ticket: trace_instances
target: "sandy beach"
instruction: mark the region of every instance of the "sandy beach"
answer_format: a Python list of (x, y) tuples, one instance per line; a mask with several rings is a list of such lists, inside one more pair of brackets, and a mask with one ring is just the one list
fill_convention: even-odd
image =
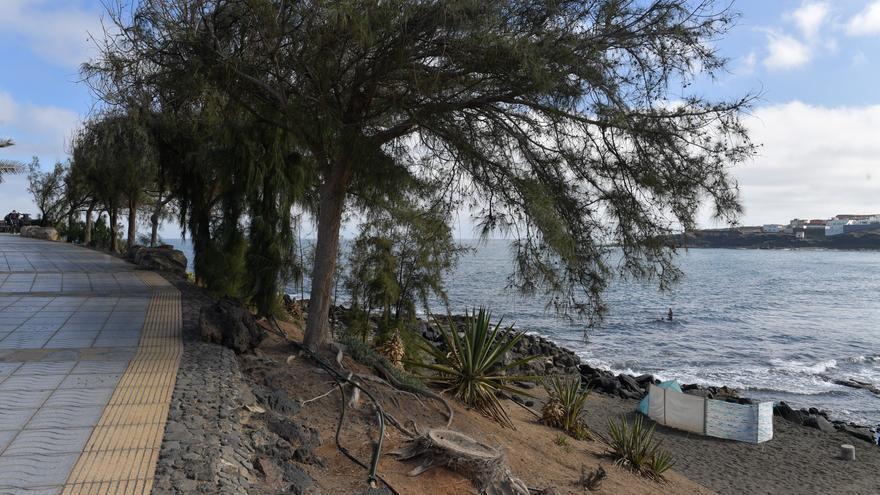
[[(774, 420), (774, 439), (757, 445), (701, 436), (657, 425), (655, 434), (676, 460), (674, 469), (688, 478), (722, 494), (867, 494), (880, 493), (880, 448), (841, 432), (825, 433), (813, 428), (793, 424), (777, 416)], [(588, 400), (587, 422), (592, 428), (605, 436), (608, 432), (608, 420), (623, 415), (633, 418), (637, 402), (595, 393)], [(850, 444), (856, 447), (856, 459), (853, 463), (837, 459), (840, 444)]]

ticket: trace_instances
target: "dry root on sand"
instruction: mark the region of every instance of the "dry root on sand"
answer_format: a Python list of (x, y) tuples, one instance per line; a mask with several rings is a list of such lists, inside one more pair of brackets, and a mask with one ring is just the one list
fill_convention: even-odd
[(479, 442), (459, 432), (446, 429), (432, 429), (412, 440), (410, 444), (392, 454), (403, 460), (422, 458), (422, 463), (410, 472), (410, 476), (416, 476), (436, 466), (445, 466), (455, 471), (467, 474), (474, 483), (481, 494), (490, 495), (529, 495), (529, 489), (523, 481), (513, 476), (500, 450)]

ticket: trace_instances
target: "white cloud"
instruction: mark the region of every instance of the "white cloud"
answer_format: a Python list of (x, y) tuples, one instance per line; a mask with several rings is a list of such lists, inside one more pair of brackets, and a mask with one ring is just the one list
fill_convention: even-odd
[(855, 36), (875, 35), (880, 34), (880, 1), (874, 1), (857, 14), (847, 23), (846, 30), (848, 34)]
[[(96, 54), (94, 44), (89, 38), (90, 34), (102, 38), (101, 10), (87, 11), (44, 0), (3, 0), (0, 15), (0, 29), (4, 33), (17, 35), (26, 40), (30, 48), (41, 57), (57, 65), (76, 68)], [(96, 9), (100, 8), (101, 2), (95, 2)]]
[(812, 49), (804, 43), (790, 36), (773, 32), (767, 33), (767, 55), (764, 61), (764, 65), (768, 68), (774, 70), (783, 70), (796, 68), (804, 65), (812, 59)]
[[(9, 159), (27, 163), (34, 156), (39, 157), (44, 168), (50, 166), (56, 161), (63, 161), (67, 156), (67, 146), (74, 130), (83, 120), (75, 111), (54, 106), (37, 105), (29, 103), (18, 102), (9, 94), (0, 90), (0, 137), (12, 138), (15, 142), (14, 146), (0, 149), (0, 159)], [(0, 215), (14, 208), (21, 211), (36, 212), (35, 207), (27, 190), (27, 181), (24, 175), (5, 176), (0, 188)]]
[(787, 15), (795, 22), (803, 35), (807, 38), (813, 38), (817, 36), (822, 25), (828, 17), (830, 13), (830, 8), (828, 4), (824, 2), (812, 2), (805, 3), (799, 8)]
[(865, 65), (869, 62), (867, 55), (863, 51), (859, 50), (852, 56), (851, 61), (851, 65), (854, 67), (860, 67)]
[(876, 129), (880, 127), (880, 105), (861, 107), (824, 107), (793, 102), (758, 108), (747, 121), (753, 140), (763, 146), (752, 163), (737, 168), (734, 172), (740, 182), (742, 197), (746, 209), (743, 224), (756, 224), (787, 221), (793, 218), (827, 218), (835, 214), (849, 212), (880, 212), (880, 141), (876, 139)]
[(81, 116), (73, 110), (52, 106), (45, 106), (17, 102), (7, 93), (0, 91), (0, 121), (3, 125), (2, 136), (14, 139), (16, 146), (0, 149), (0, 158), (6, 158), (26, 161), (32, 156), (38, 156), (45, 161), (63, 160), (67, 155), (67, 144), (73, 132), (82, 121)]
[(754, 73), (757, 63), (757, 54), (753, 51), (741, 59), (740, 68), (738, 72), (743, 75), (749, 75)]

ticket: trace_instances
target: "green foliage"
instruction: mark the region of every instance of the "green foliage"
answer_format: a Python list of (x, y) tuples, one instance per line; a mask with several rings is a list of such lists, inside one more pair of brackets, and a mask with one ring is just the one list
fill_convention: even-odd
[[(676, 0), (644, 2), (613, 0), (578, 1), (502, 0), (339, 2), (220, 1), (199, 3), (199, 9), (171, 8), (166, 0), (144, 0), (108, 13), (115, 25), (100, 57), (83, 69), (104, 102), (147, 101), (164, 118), (173, 118), (165, 166), (182, 207), (181, 220), (192, 232), (197, 252), (196, 275), (207, 277), (198, 258), (211, 239), (223, 239), (253, 215), (262, 217), (250, 229), (256, 251), (248, 254), (248, 294), (263, 306), (284, 265), (288, 244), (281, 218), (292, 194), (305, 210), (317, 213), (318, 235), (312, 299), (306, 339), (311, 347), (326, 341), (326, 314), (335, 259), (342, 218), (371, 212), (385, 199), (418, 182), (432, 185), (415, 191), (421, 200), (435, 199), (447, 211), (468, 207), (486, 235), (500, 231), (516, 239), (511, 286), (527, 293), (542, 293), (556, 310), (598, 317), (604, 312), (601, 294), (614, 275), (659, 279), (662, 288), (677, 280), (673, 249), (662, 240), (673, 229), (692, 229), (702, 202), (708, 201), (718, 217), (733, 221), (741, 211), (736, 183), (729, 168), (750, 158), (755, 150), (740, 119), (752, 98), (713, 101), (692, 90), (692, 80), (724, 72), (726, 61), (712, 48), (734, 22), (736, 15), (721, 2)], [(301, 159), (282, 163), (281, 156), (297, 156)], [(620, 263), (610, 246), (620, 246)]]
[[(100, 215), (94, 223), (92, 231), (92, 237), (90, 247), (95, 247), (101, 249), (110, 249), (112, 232), (104, 215)], [(121, 234), (117, 232), (117, 243), (121, 241)]]
[(637, 415), (633, 423), (628, 423), (623, 417), (618, 420), (609, 420), (610, 448), (609, 454), (616, 459), (617, 463), (647, 477), (659, 480), (663, 479), (663, 474), (675, 464), (669, 453), (661, 449), (661, 441), (653, 439), (654, 425), (648, 426), (644, 423), (641, 415)]
[(508, 353), (524, 335), (508, 329), (501, 331), (501, 320), (493, 327), (491, 323), (491, 314), (484, 308), (480, 308), (478, 313), (468, 314), (462, 336), (451, 318), (446, 326), (434, 321), (442, 335), (445, 349), (438, 348), (423, 338), (424, 350), (434, 359), (434, 363), (413, 363), (417, 366), (434, 372), (430, 379), (443, 385), (459, 400), (505, 426), (514, 428), (498, 397), (499, 392), (524, 393), (508, 384), (517, 381), (530, 381), (534, 377), (528, 376), (506, 375), (507, 371), (519, 367), (539, 356), (532, 356), (506, 363), (504, 362)]
[(44, 226), (50, 226), (57, 227), (65, 211), (65, 183), (64, 179), (68, 169), (60, 162), (56, 163), (51, 170), (44, 172), (41, 168), (38, 157), (34, 157), (28, 168), (28, 190), (32, 195), (34, 202), (40, 210), (40, 217)]
[(589, 395), (589, 389), (581, 387), (581, 377), (577, 375), (569, 376), (553, 376), (545, 379), (544, 386), (551, 400), (556, 399), (561, 405), (564, 413), (559, 424), (554, 425), (573, 435), (579, 440), (591, 438), (589, 432), (582, 419), (582, 415), (586, 400)]
[(558, 434), (554, 439), (554, 444), (561, 447), (565, 447), (568, 446), (568, 437), (564, 435)]
[(345, 277), (345, 285), (353, 299), (353, 305), (368, 310), (381, 309), (384, 329), (394, 327), (393, 321), (414, 322), (418, 306), (428, 312), (428, 300), (433, 295), (445, 302), (446, 295), (442, 280), (456, 265), (458, 258), (466, 249), (455, 245), (448, 222), (448, 214), (437, 208), (419, 208), (401, 199), (394, 203), (375, 208), (361, 225), (359, 234), (353, 244), (349, 258), (349, 271)]
[(85, 222), (80, 221), (76, 221), (71, 224), (67, 223), (68, 222), (61, 223), (58, 229), (59, 236), (65, 238), (69, 242), (79, 243), (80, 244), (84, 242)]
[(345, 346), (347, 351), (355, 361), (370, 367), (374, 367), (377, 363), (381, 363), (384, 369), (391, 373), (398, 381), (417, 389), (424, 389), (426, 384), (418, 377), (400, 370), (392, 366), (385, 357), (376, 352), (374, 348), (361, 340), (356, 336), (350, 333), (346, 333), (338, 338), (338, 341)]

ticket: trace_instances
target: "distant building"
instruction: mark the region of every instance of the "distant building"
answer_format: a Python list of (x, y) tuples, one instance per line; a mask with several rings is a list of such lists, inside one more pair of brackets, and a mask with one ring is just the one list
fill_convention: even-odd
[(785, 226), (778, 224), (764, 224), (761, 229), (763, 233), (779, 233), (784, 230)]
[(875, 214), (871, 215), (838, 215), (827, 222), (825, 236), (832, 236), (867, 230), (880, 229), (880, 214)]

